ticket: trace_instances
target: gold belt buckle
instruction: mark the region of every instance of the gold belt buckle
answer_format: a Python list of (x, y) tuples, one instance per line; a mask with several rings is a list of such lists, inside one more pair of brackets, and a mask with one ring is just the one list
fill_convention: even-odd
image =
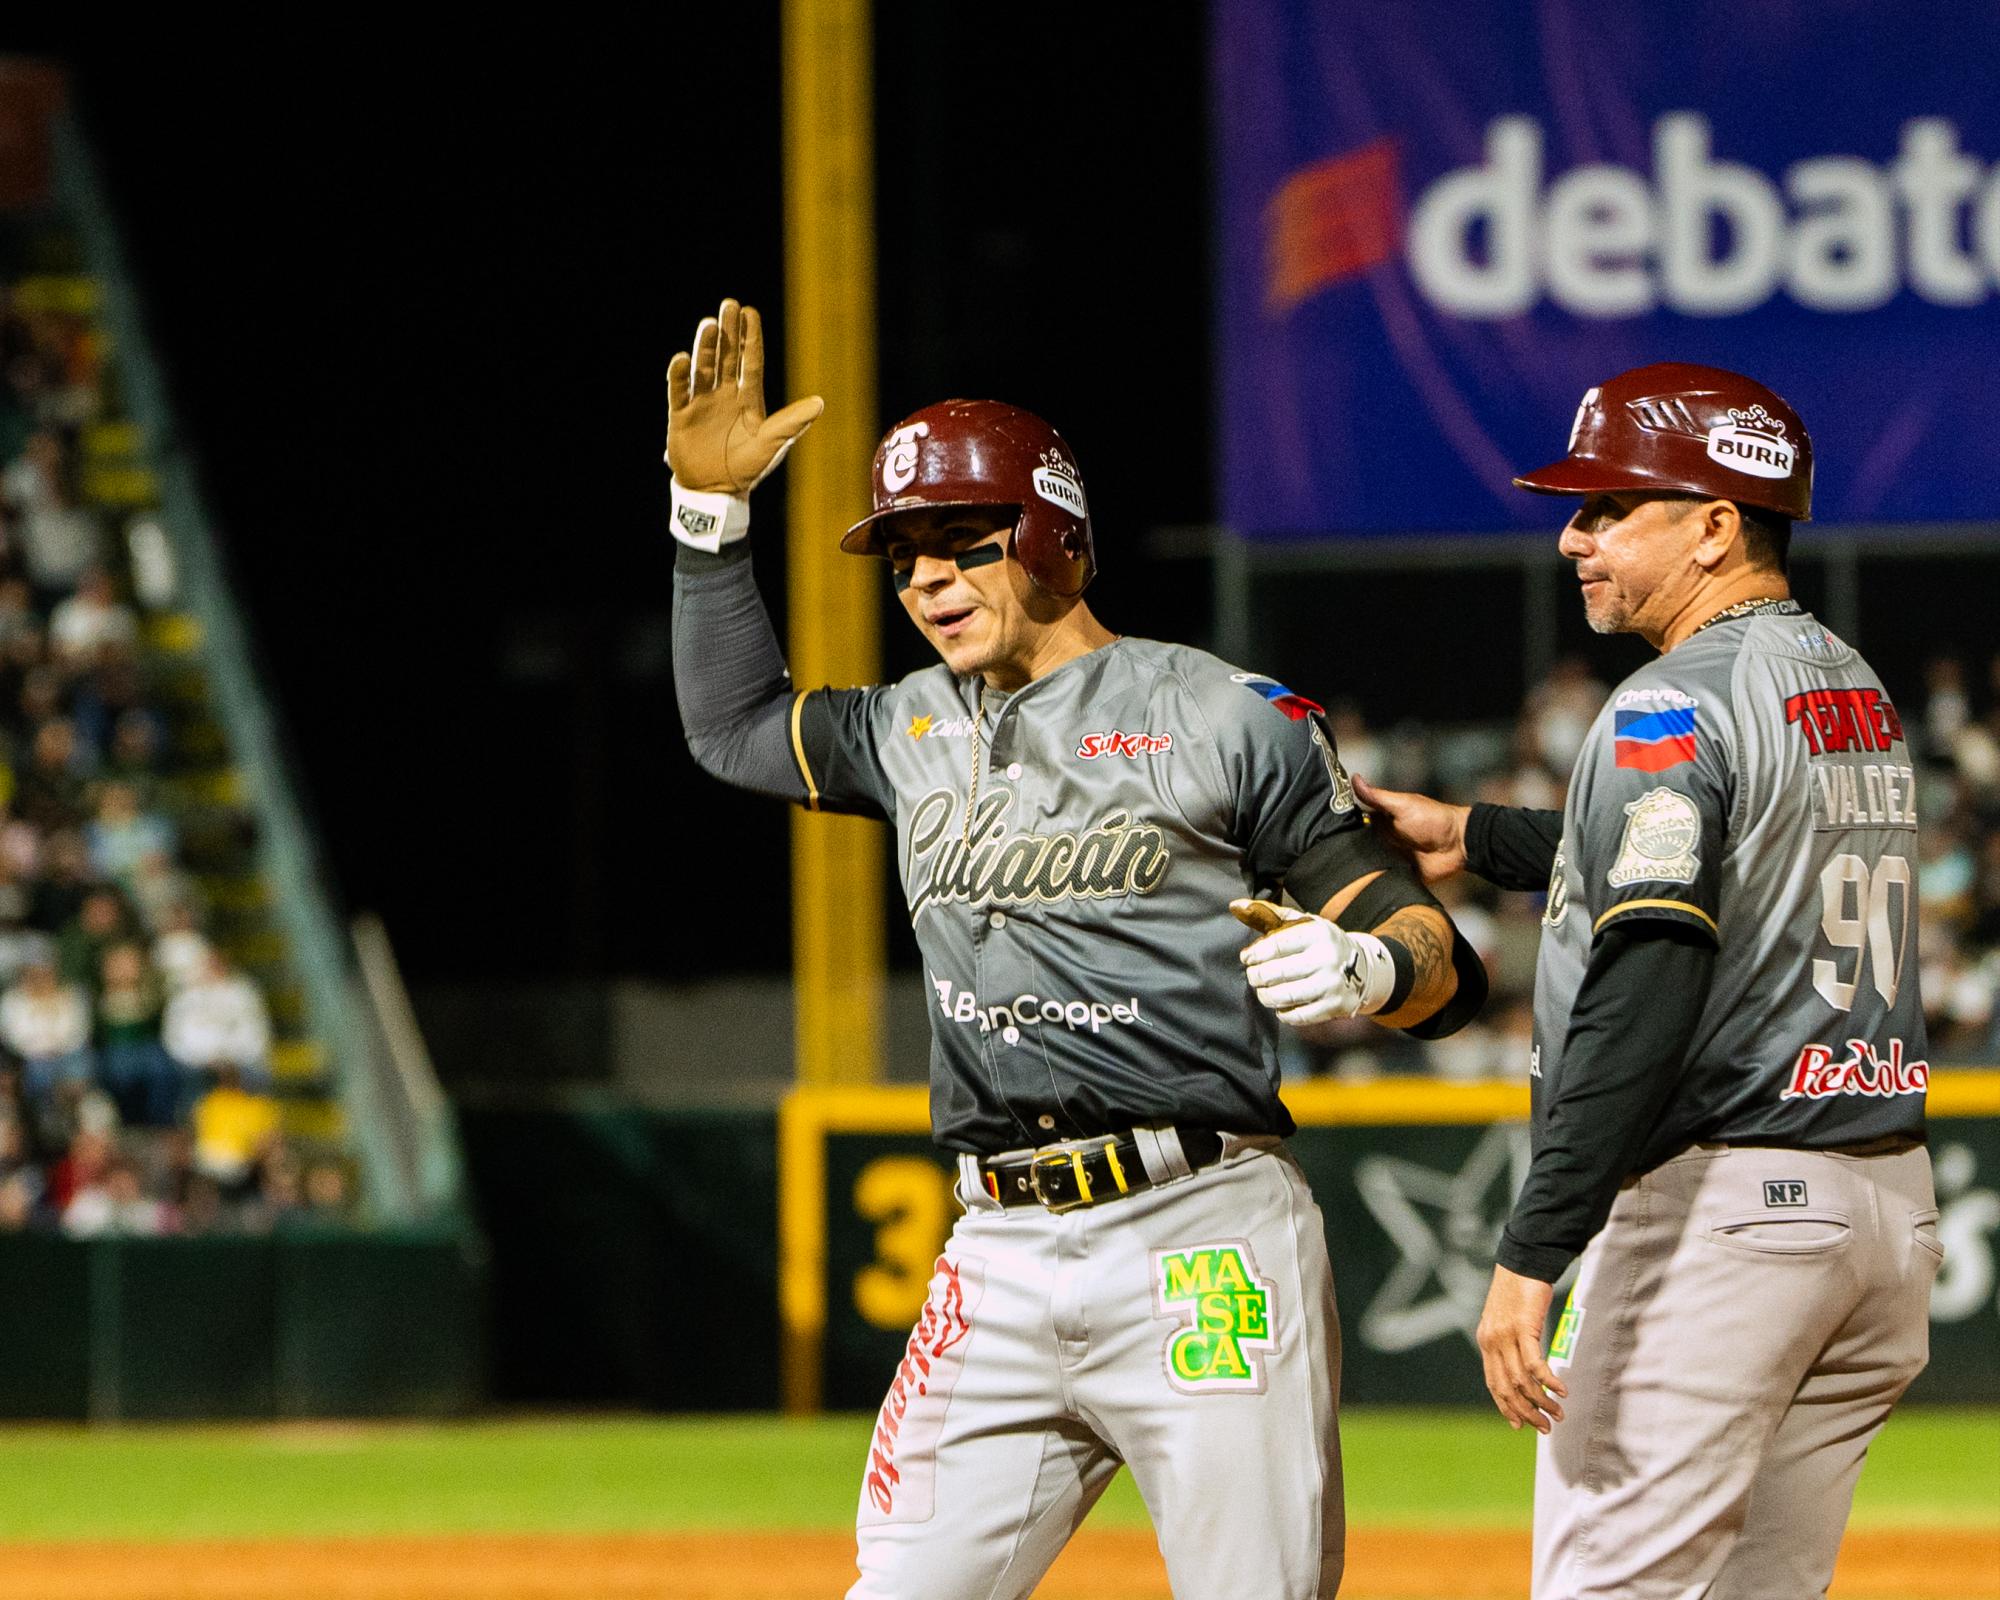
[[(1086, 1148), (1074, 1148), (1037, 1154), (1031, 1163), (1029, 1177), (1030, 1187), (1037, 1200), (1053, 1213), (1059, 1213), (1096, 1203), (1098, 1196), (1094, 1195), (1085, 1164)], [(1053, 1200), (1045, 1193), (1042, 1186), (1042, 1172), (1053, 1169), (1066, 1169), (1074, 1175), (1077, 1192), (1075, 1197), (1067, 1200)], [(1107, 1138), (1095, 1147), (1105, 1155), (1118, 1194), (1128, 1193), (1130, 1186), (1116, 1152), (1116, 1138)]]
[[(1091, 1204), (1091, 1188), (1083, 1167), (1081, 1150), (1066, 1150), (1037, 1154), (1031, 1163), (1029, 1177), (1031, 1190), (1039, 1202), (1052, 1213), (1059, 1213)], [(1077, 1196), (1064, 1200), (1051, 1198), (1043, 1189), (1042, 1176), (1047, 1170), (1067, 1170), (1074, 1174), (1077, 1184)]]

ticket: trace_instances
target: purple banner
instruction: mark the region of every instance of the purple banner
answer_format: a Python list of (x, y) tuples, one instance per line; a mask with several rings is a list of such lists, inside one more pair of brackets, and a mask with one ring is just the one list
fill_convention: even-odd
[(1582, 392), (1629, 366), (1674, 359), (1735, 368), (1775, 388), (1801, 412), (1816, 444), (1815, 519), (1824, 523), (2000, 519), (2000, 6), (1947, 4), (1899, 7), (1820, 0), (1464, 4), (1425, 0), (1370, 6), (1310, 0), (1217, 0), (1213, 8), (1224, 521), (1253, 537), (1550, 527), (1556, 508), (1510, 487), (1510, 477), (1560, 456)]

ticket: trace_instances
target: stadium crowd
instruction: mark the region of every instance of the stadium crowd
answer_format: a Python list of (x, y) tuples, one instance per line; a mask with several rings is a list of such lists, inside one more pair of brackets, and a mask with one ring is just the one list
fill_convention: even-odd
[(79, 494), (80, 440), (103, 403), (102, 341), (86, 318), (19, 287), (0, 290), (0, 1231), (44, 1229), (81, 1237), (255, 1230), (342, 1215), (348, 1207), (348, 1178), (337, 1163), (302, 1164), (285, 1143), (270, 1070), (272, 1027), (264, 994), (204, 933), (205, 896), (183, 864), (164, 785), (173, 765), (172, 726), (150, 694), (140, 612), (125, 597), (130, 564), (105, 514)]
[[(1931, 661), (1923, 684), (1902, 686), (1906, 724), (1919, 773), (1918, 954), (1933, 1065), (2000, 1063), (2000, 653), (1979, 664), (1945, 656)], [(1406, 723), (1386, 732), (1371, 729), (1351, 704), (1330, 709), (1343, 764), (1379, 785), (1456, 799), (1558, 809), (1583, 740), (1609, 692), (1578, 659), (1562, 662), (1523, 707), (1510, 733), (1484, 729), (1437, 731)], [(1544, 896), (1502, 892), (1465, 877), (1439, 891), (1487, 963), (1493, 994), (1481, 1020), (1449, 1039), (1423, 1046), (1360, 1021), (1349, 1025), (1345, 1039), (1330, 1051), (1296, 1054), (1290, 1069), (1358, 1077), (1393, 1071), (1423, 1072), (1454, 1079), (1520, 1079), (1532, 1037), (1531, 999)]]

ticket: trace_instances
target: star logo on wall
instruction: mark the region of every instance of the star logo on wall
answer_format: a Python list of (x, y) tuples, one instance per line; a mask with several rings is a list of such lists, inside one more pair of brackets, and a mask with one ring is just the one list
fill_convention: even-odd
[(1499, 1124), (1488, 1129), (1457, 1172), (1442, 1172), (1399, 1157), (1368, 1155), (1355, 1164), (1355, 1185), (1365, 1205), (1396, 1246), (1401, 1256), (1359, 1321), (1360, 1336), (1371, 1348), (1392, 1354), (1407, 1351), (1455, 1333), (1472, 1342), (1489, 1287), (1498, 1240), (1529, 1166), (1529, 1134), (1524, 1124)]

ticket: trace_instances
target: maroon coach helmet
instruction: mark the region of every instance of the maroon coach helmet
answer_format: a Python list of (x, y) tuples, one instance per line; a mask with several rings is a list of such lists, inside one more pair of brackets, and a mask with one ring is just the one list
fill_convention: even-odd
[(1085, 490), (1072, 452), (1049, 424), (1028, 412), (993, 400), (949, 400), (912, 413), (887, 433), (875, 453), (872, 475), (873, 511), (842, 537), (843, 552), (883, 555), (887, 527), (905, 513), (958, 509), (1012, 509), (1018, 513), (1013, 550), (1034, 584), (1062, 598), (1079, 595), (1096, 574), (1094, 546)]
[(1669, 361), (1631, 369), (1588, 391), (1579, 405), (1566, 458), (1513, 480), (1517, 486), (1539, 493), (1569, 495), (1646, 490), (1687, 492), (1765, 509), (1797, 521), (1809, 521), (1813, 447), (1799, 416), (1788, 403), (1762, 384), (1724, 369)]

